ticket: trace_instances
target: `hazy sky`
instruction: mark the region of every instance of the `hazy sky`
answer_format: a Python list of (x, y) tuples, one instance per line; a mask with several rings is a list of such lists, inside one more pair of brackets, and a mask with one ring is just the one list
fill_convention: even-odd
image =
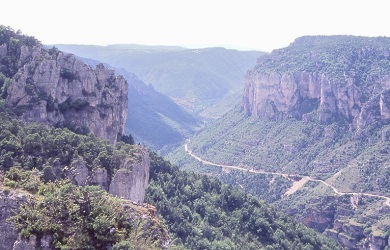
[(371, 36), (390, 36), (390, 25), (389, 0), (269, 0), (159, 0), (93, 0), (9, 0), (1, 2), (0, 24), (10, 26), (15, 30), (19, 29), (25, 34), (34, 36), (45, 44), (65, 43), (105, 45), (109, 44), (126, 43), (156, 45), (179, 45), (189, 47), (204, 47), (219, 46), (240, 49), (253, 49), (267, 51), (287, 46), (297, 37), (305, 35), (328, 35), (341, 34)]

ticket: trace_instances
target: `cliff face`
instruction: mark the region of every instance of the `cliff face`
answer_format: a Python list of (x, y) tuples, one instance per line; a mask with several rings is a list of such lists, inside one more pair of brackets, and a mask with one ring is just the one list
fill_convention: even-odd
[[(161, 244), (169, 244), (169, 237), (156, 219), (156, 211), (146, 204), (138, 205), (133, 203), (143, 203), (147, 184), (149, 179), (149, 170), (150, 160), (148, 151), (142, 147), (115, 142), (123, 136), (128, 108), (128, 84), (124, 77), (115, 75), (114, 71), (106, 68), (102, 63), (93, 68), (85, 64), (73, 55), (63, 53), (54, 48), (47, 50), (34, 38), (16, 34), (10, 29), (0, 25), (0, 105), (2, 118), (0, 120), (1, 133), (0, 144), (0, 205), (0, 249), (53, 249), (52, 242), (56, 240), (52, 231), (39, 232), (34, 228), (28, 239), (18, 236), (14, 226), (6, 220), (18, 213), (22, 204), (30, 201), (26, 193), (11, 185), (3, 188), (3, 176), (14, 166), (22, 166), (26, 169), (35, 168), (42, 176), (42, 181), (47, 182), (67, 178), (77, 185), (98, 185), (110, 193), (128, 200), (121, 200), (120, 205), (127, 211), (128, 221), (137, 220), (145, 224), (142, 228), (145, 232), (141, 238), (154, 237), (161, 237)], [(27, 142), (27, 130), (34, 126), (34, 141), (37, 147), (28, 149), (19, 146)], [(61, 129), (46, 129), (53, 128), (67, 128), (79, 134), (87, 134), (91, 131), (94, 135), (83, 136)], [(4, 148), (10, 136), (13, 137), (10, 147)], [(38, 163), (27, 167), (28, 161)], [(20, 117), (24, 122), (14, 118), (14, 114)], [(28, 122), (42, 123), (46, 125), (32, 124)], [(32, 199), (36, 198), (33, 191)]]
[(123, 198), (142, 203), (144, 200), (145, 192), (149, 179), (150, 160), (149, 153), (145, 150), (140, 154), (141, 160), (138, 162), (134, 162), (130, 160), (125, 160), (121, 168), (114, 175), (109, 187), (109, 193)]
[(246, 76), (243, 100), (243, 108), (247, 114), (271, 120), (279, 120), (291, 117), (300, 119), (307, 113), (315, 111), (318, 121), (323, 124), (327, 124), (340, 120), (345, 120), (349, 122), (352, 128), (360, 132), (373, 123), (390, 124), (390, 103), (389, 99), (390, 77), (388, 73), (389, 51), (390, 40), (382, 39), (371, 40), (366, 38), (335, 36), (337, 37), (305, 37), (298, 39), (287, 48), (275, 51), (270, 55), (259, 58), (258, 65), (250, 72)]
[(341, 118), (351, 122), (353, 129), (363, 129), (376, 121), (386, 124), (390, 122), (390, 105), (389, 98), (390, 76), (382, 76), (372, 81), (372, 86), (357, 86), (356, 79), (352, 76), (346, 76), (341, 80), (336, 80), (328, 77), (326, 73), (320, 73), (301, 71), (299, 72), (291, 72), (280, 74), (275, 72), (267, 73), (254, 73), (246, 75), (246, 82), (243, 100), (243, 108), (247, 114), (272, 120), (279, 120), (290, 117), (294, 117), (300, 119), (307, 113), (316, 110), (318, 120), (324, 124), (329, 124)]
[(35, 121), (58, 127), (67, 127), (77, 132), (87, 133), (89, 131), (99, 137), (107, 139), (113, 144), (117, 141), (117, 135), (123, 133), (127, 114), (127, 81), (121, 76), (115, 76), (114, 71), (107, 69), (100, 63), (94, 70), (79, 60), (74, 56), (57, 51), (48, 51), (39, 46), (32, 47), (22, 46), (18, 63), (19, 69), (11, 79), (11, 83), (7, 90), (7, 104), (18, 109), (24, 121)]

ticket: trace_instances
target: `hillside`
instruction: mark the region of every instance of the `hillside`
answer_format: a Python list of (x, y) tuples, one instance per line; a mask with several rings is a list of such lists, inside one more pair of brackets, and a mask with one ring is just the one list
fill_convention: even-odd
[[(390, 211), (385, 199), (369, 196), (374, 194), (390, 198), (389, 142), (389, 91), (390, 39), (343, 36), (298, 37), (289, 47), (280, 49), (259, 58), (257, 66), (247, 73), (242, 104), (198, 133), (187, 142), (189, 149), (197, 156), (216, 165), (234, 165), (249, 171), (236, 171), (202, 163), (184, 151), (183, 145), (167, 158), (184, 168), (213, 174), (225, 182), (239, 185), (246, 191), (271, 202), (298, 218), (307, 225), (336, 239), (347, 249), (367, 249), (374, 246), (383, 250), (388, 243), (390, 223), (387, 219)], [(339, 191), (352, 194), (339, 195), (323, 183), (310, 181), (301, 183), (293, 192), (288, 192), (294, 183), (300, 180), (303, 176), (324, 181)], [(284, 177), (272, 174), (257, 174), (258, 171), (288, 174)]]
[(242, 94), (243, 78), (247, 70), (255, 66), (256, 58), (264, 53), (255, 51), (245, 51), (229, 50), (222, 48), (188, 49), (180, 47), (129, 45), (92, 46), (86, 45), (67, 45), (59, 44), (55, 46), (65, 51), (76, 54), (82, 57), (91, 58), (105, 62), (117, 68), (123, 68), (134, 73), (144, 82), (151, 85), (158, 91), (168, 96), (181, 106), (196, 114), (200, 114), (206, 118), (212, 118), (219, 117), (235, 104), (232, 100), (239, 102), (238, 97)]
[[(114, 147), (106, 140), (99, 139), (91, 133), (87, 136), (76, 134), (67, 129), (55, 128), (48, 129), (43, 123), (24, 123), (9, 111), (0, 110), (0, 205), (2, 209), (2, 215), (0, 219), (0, 249), (26, 249), (27, 245), (38, 246), (46, 244), (47, 249), (84, 249), (88, 246), (94, 249), (104, 249), (109, 246), (127, 246), (131, 246), (161, 249), (162, 245), (169, 244), (170, 240), (166, 227), (160, 222), (154, 211), (139, 205), (144, 199), (146, 186), (149, 179), (149, 154), (143, 147), (136, 145), (129, 145), (119, 141)], [(108, 234), (112, 229), (118, 232)], [(112, 214), (116, 215), (113, 219)]]
[(335, 242), (308, 228), (270, 206), (237, 188), (223, 184), (217, 179), (202, 175), (181, 171), (159, 156), (152, 154), (150, 179), (151, 178), (146, 200), (157, 207), (159, 212), (174, 235), (174, 244), (181, 244), (187, 249), (254, 249), (283, 249), (287, 250), (294, 249), (341, 249)]

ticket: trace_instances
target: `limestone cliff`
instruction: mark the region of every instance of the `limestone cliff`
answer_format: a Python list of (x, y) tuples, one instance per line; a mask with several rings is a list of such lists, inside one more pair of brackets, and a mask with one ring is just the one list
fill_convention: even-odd
[(374, 123), (385, 124), (390, 124), (390, 101), (389, 97), (390, 77), (388, 66), (390, 59), (390, 39), (381, 38), (373, 39), (357, 37), (339, 36), (332, 37), (307, 37), (299, 38), (287, 48), (274, 51), (269, 55), (259, 58), (257, 67), (247, 74), (243, 99), (243, 108), (247, 114), (271, 120), (279, 120), (291, 117), (301, 119), (305, 114), (315, 111), (319, 123), (328, 124), (336, 121), (345, 120), (351, 124), (351, 128), (361, 133), (365, 128)]
[(22, 45), (19, 59), (17, 63), (19, 68), (16, 74), (12, 76), (10, 85), (7, 90), (7, 104), (16, 109), (25, 121), (35, 121), (58, 127), (67, 127), (77, 132), (86, 133), (90, 131), (99, 137), (109, 140), (112, 144), (116, 142), (118, 133), (123, 134), (127, 113), (127, 81), (121, 76), (115, 76), (114, 71), (106, 68), (101, 64), (97, 65), (95, 70), (88, 66), (71, 54), (65, 54), (57, 50), (46, 50), (41, 46), (30, 47)]

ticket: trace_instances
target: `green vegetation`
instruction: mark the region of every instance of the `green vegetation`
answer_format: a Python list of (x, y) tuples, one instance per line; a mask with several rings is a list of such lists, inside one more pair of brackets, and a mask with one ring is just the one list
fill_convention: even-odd
[[(296, 80), (298, 85), (303, 86), (317, 82), (321, 85), (321, 92), (327, 88), (331, 89), (329, 104), (323, 99), (325, 105), (336, 106), (331, 109), (335, 112), (342, 109), (345, 101), (354, 99), (356, 114), (336, 117), (331, 124), (321, 124), (318, 120), (318, 98), (310, 99), (301, 98), (297, 119), (291, 110), (282, 121), (270, 121), (262, 118), (247, 117), (239, 106), (198, 133), (188, 141), (188, 147), (196, 155), (207, 161), (219, 164), (239, 166), (243, 168), (279, 173), (306, 175), (326, 181), (342, 192), (369, 193), (390, 197), (390, 185), (389, 154), (390, 146), (389, 119), (385, 118), (386, 108), (389, 98), (387, 91), (387, 80), (390, 69), (390, 38), (380, 37), (375, 38), (346, 36), (309, 36), (296, 39), (290, 46), (260, 57), (255, 68), (247, 73), (249, 77), (264, 76), (268, 74), (283, 75)], [(384, 236), (384, 242), (388, 239), (386, 233), (389, 229), (390, 221), (385, 218), (388, 207), (384, 203), (384, 199), (371, 199), (364, 195), (363, 204), (351, 204), (353, 198), (345, 195), (337, 197), (333, 190), (315, 182), (309, 182), (291, 196), (283, 196), (291, 181), (239, 171), (223, 172), (221, 168), (200, 163), (184, 151), (182, 146), (168, 155), (168, 159), (182, 168), (219, 177), (223, 182), (236, 185), (257, 197), (268, 201), (321, 232), (325, 230), (339, 230), (336, 220), (344, 220), (346, 229), (352, 223), (363, 224), (366, 232), (372, 231)], [(349, 231), (346, 235), (361, 243), (370, 237), (370, 234), (356, 236)], [(309, 72), (310, 77), (318, 77), (318, 81), (310, 79), (299, 80), (303, 72)], [(298, 97), (303, 89), (294, 90), (294, 97)], [(325, 79), (329, 84), (325, 88), (321, 79)], [(360, 117), (356, 118), (361, 110)], [(323, 223), (328, 221), (332, 224)]]
[[(212, 124), (192, 138), (188, 145), (193, 152), (206, 160), (217, 163), (241, 166), (249, 169), (253, 168), (268, 171), (307, 175), (323, 179), (328, 179), (342, 169), (345, 175), (339, 175), (329, 180), (342, 191), (369, 192), (377, 192), (386, 195), (390, 195), (390, 187), (387, 180), (390, 176), (387, 166), (390, 160), (388, 153), (390, 142), (382, 139), (382, 132), (387, 131), (387, 126), (375, 128), (369, 136), (358, 139), (354, 137), (354, 133), (348, 130), (347, 124), (340, 124), (322, 125), (314, 121), (303, 122), (295, 119), (288, 119), (280, 122), (268, 121), (252, 117), (248, 117), (238, 108)], [(201, 171), (205, 172), (201, 164), (185, 153), (182, 146), (168, 156), (168, 159), (179, 166), (192, 170), (202, 167)], [(231, 174), (227, 174), (223, 178), (228, 183), (233, 183), (233, 179), (237, 179)], [(264, 196), (264, 189), (252, 194), (267, 200)], [(247, 179), (242, 181), (237, 180), (236, 184), (244, 185)], [(213, 174), (218, 175), (223, 174), (214, 170)], [(232, 180), (228, 180), (230, 176)]]
[(339, 249), (335, 243), (306, 227), (289, 217), (281, 213), (250, 195), (246, 194), (242, 191), (229, 185), (222, 184), (219, 180), (202, 175), (181, 171), (153, 153), (151, 163), (150, 184), (147, 191), (147, 202), (155, 205), (176, 239), (175, 244), (183, 244), (185, 248), (192, 249)]
[(68, 98), (67, 100), (62, 103), (59, 104), (58, 107), (61, 112), (65, 112), (69, 110), (79, 111), (89, 106), (90, 105), (88, 101), (80, 99), (72, 100)]
[(126, 246), (130, 249), (158, 249), (162, 245), (161, 236), (167, 234), (161, 224), (151, 218), (144, 217), (145, 213), (142, 208), (132, 205), (125, 206), (126, 202), (110, 195), (99, 187), (89, 186), (82, 187), (73, 185), (66, 180), (44, 183), (40, 181), (39, 172), (12, 168), (5, 174), (4, 185), (13, 188), (20, 188), (37, 194), (35, 196), (29, 195), (26, 202), (21, 205), (19, 213), (7, 220), (13, 223), (21, 236), (27, 238), (34, 234), (39, 239), (46, 235), (52, 236), (52, 246), (56, 249), (107, 249), (110, 245), (115, 249), (121, 249)]
[(80, 78), (73, 72), (72, 72), (68, 69), (62, 69), (60, 73), (60, 76), (63, 78), (68, 79), (66, 80), (71, 81), (77, 80)]
[(292, 184), (292, 181), (284, 177), (280, 176), (259, 174), (255, 174), (236, 170), (226, 173), (222, 173), (218, 178), (224, 183), (230, 184), (233, 186), (238, 184), (244, 191), (270, 203), (277, 201), (281, 199), (283, 194), (287, 191)]
[[(118, 135), (118, 143), (114, 146), (92, 135), (86, 128), (69, 121), (65, 126), (81, 134), (76, 134), (67, 129), (50, 128), (38, 123), (25, 123), (15, 118), (22, 110), (46, 100), (48, 109), (55, 110), (57, 105), (60, 112), (77, 111), (88, 107), (89, 103), (81, 99), (68, 99), (59, 105), (50, 97), (35, 87), (33, 79), (27, 79), (26, 91), (31, 97), (30, 104), (14, 109), (5, 105), (4, 100), (0, 100), (0, 166), (3, 195), (10, 196), (20, 191), (27, 197), (17, 214), (10, 219), (22, 237), (34, 235), (39, 239), (51, 235), (55, 249), (151, 249), (160, 248), (167, 233), (164, 228), (155, 218), (153, 207), (145, 208), (113, 197), (98, 187), (90, 186), (79, 187), (72, 184), (72, 162), (82, 160), (90, 172), (101, 167), (107, 171), (109, 181), (124, 159), (139, 160), (141, 147), (135, 145), (132, 136)], [(250, 119), (237, 110), (213, 124), (211, 132), (203, 131), (189, 144), (191, 149), (209, 160), (278, 172), (301, 173), (322, 178), (329, 178), (338, 188), (389, 193), (388, 142), (380, 137), (383, 130), (379, 127), (372, 127), (370, 138), (355, 140), (344, 124), (325, 126), (312, 121), (304, 123), (290, 118), (280, 123)], [(338, 249), (337, 244), (254, 197), (230, 185), (223, 184), (215, 178), (184, 172), (173, 166), (152, 152), (150, 183), (147, 193), (147, 201), (156, 206), (159, 213), (175, 239), (177, 248), (198, 249)], [(225, 173), (218, 168), (201, 164), (203, 169), (220, 177), (224, 182), (241, 185), (244, 190), (268, 201), (274, 202), (279, 201), (292, 182), (280, 176), (264, 176), (234, 171)], [(23, 45), (33, 46), (40, 43), (33, 38), (24, 36), (0, 25), (0, 78), (1, 98), (7, 98), (7, 88), (18, 69), (17, 65)], [(199, 71), (191, 77), (193, 89), (184, 82), (176, 97), (185, 94), (183, 104), (209, 104), (213, 102), (207, 98), (222, 98), (235, 83), (225, 83), (230, 88), (221, 88), (218, 83), (224, 79), (205, 76), (200, 68), (201, 64), (197, 60), (191, 70)], [(386, 223), (382, 225), (378, 220), (366, 220), (372, 215), (361, 212), (355, 216), (341, 218), (365, 226), (364, 230), (383, 236), (382, 230), (388, 230)], [(178, 129), (182, 124), (168, 115), (176, 112), (179, 107), (162, 105), (153, 115), (154, 121), (162, 121), (179, 132), (174, 135), (183, 139), (183, 132)], [(351, 182), (350, 186), (345, 186), (344, 181), (334, 174), (341, 169), (342, 164), (348, 164)], [(202, 54), (208, 63), (219, 65), (221, 61), (208, 52), (216, 50), (191, 50), (192, 55)], [(301, 199), (291, 203), (291, 208), (299, 210), (305, 197), (305, 190), (300, 190), (294, 194)], [(60, 72), (61, 77), (70, 81), (77, 80), (77, 75), (65, 69)], [(364, 200), (367, 211), (375, 211), (375, 206), (369, 205), (377, 199)], [(313, 207), (330, 207), (329, 202), (312, 202)], [(188, 160), (188, 155), (183, 156), (182, 149), (171, 158)], [(181, 118), (192, 124), (194, 118), (183, 112)], [(140, 84), (133, 87), (134, 93), (145, 90), (144, 85)], [(58, 56), (58, 50), (54, 47), (48, 51), (50, 56)], [(228, 60), (222, 56), (229, 65), (236, 67), (234, 60)], [(111, 109), (110, 105), (100, 104), (99, 109)], [(223, 78), (238, 71), (223, 72)], [(179, 79), (189, 76), (184, 69)], [(136, 106), (144, 106), (145, 97)], [(359, 172), (353, 171), (355, 164), (359, 165)], [(104, 90), (103, 98), (107, 98), (110, 93)], [(368, 166), (375, 166), (375, 173), (371, 172)], [(279, 207), (286, 208), (286, 204), (276, 203)], [(226, 53), (224, 49), (216, 49), (218, 53)], [(83, 91), (85, 97), (94, 94)], [(165, 76), (165, 70), (156, 70)], [(318, 188), (312, 182), (310, 188)], [(182, 54), (181, 48), (174, 53)], [(159, 96), (157, 92), (150, 91), (155, 96)], [(375, 75), (377, 68), (371, 67)], [(155, 124), (148, 129), (155, 130)], [(181, 71), (175, 66), (174, 71)]]
[(259, 57), (257, 65), (253, 71), (262, 72), (276, 72), (280, 73), (306, 71), (320, 73), (326, 73), (328, 77), (332, 77), (335, 79), (345, 79), (345, 73), (354, 77), (357, 84), (364, 84), (381, 75), (386, 75), (390, 69), (390, 64), (388, 52), (390, 48), (390, 39), (385, 37), (378, 37), (374, 38), (368, 37), (344, 36), (305, 36), (297, 39), (287, 47), (275, 51), (269, 56)]
[(1, 179), (3, 194), (8, 195), (15, 190), (25, 190), (34, 195), (28, 195), (27, 201), (21, 205), (20, 212), (10, 219), (21, 236), (26, 237), (34, 235), (39, 239), (46, 235), (52, 237), (54, 249), (106, 249), (109, 245), (116, 249), (155, 249), (160, 248), (167, 236), (164, 226), (145, 208), (134, 205), (128, 201), (121, 200), (110, 195), (99, 187), (93, 186), (78, 187), (71, 183), (69, 173), (72, 161), (82, 159), (89, 169), (98, 168), (106, 168), (110, 179), (124, 158), (132, 158), (139, 161), (139, 146), (127, 144), (132, 141), (130, 136), (121, 136), (122, 142), (118, 142), (115, 147), (91, 134), (85, 136), (76, 134), (66, 129), (53, 128), (49, 129), (43, 124), (33, 123), (26, 124), (6, 113), (2, 112), (0, 116), (0, 170), (3, 175)]
[(48, 129), (43, 124), (33, 123), (25, 124), (19, 120), (11, 117), (5, 113), (0, 113), (0, 170), (8, 170), (13, 166), (19, 166), (24, 169), (29, 170), (33, 169), (50, 171), (54, 173), (55, 178), (62, 178), (65, 174), (64, 167), (70, 165), (72, 161), (81, 157), (85, 161), (86, 165), (89, 169), (100, 167), (106, 169), (110, 179), (114, 172), (120, 165), (121, 158), (132, 157), (136, 160), (139, 156), (139, 147), (121, 142), (117, 143), (114, 148), (109, 142), (98, 138), (92, 134), (85, 136), (73, 133), (67, 129), (54, 128)]
[[(312, 120), (304, 122), (292, 119), (277, 122), (248, 117), (237, 109), (212, 124), (192, 138), (188, 143), (189, 148), (197, 155), (206, 160), (216, 163), (240, 166), (249, 170), (253, 168), (265, 171), (307, 175), (324, 180), (333, 185), (341, 192), (364, 192), (384, 195), (390, 198), (390, 187), (389, 182), (390, 174), (388, 166), (390, 161), (389, 153), (390, 141), (383, 139), (382, 134), (388, 132), (388, 126), (376, 127), (367, 137), (359, 138), (354, 137), (354, 133), (341, 124), (322, 125)], [(366, 206), (361, 205), (355, 210), (350, 207), (345, 209), (341, 199), (334, 198), (334, 192), (318, 183), (310, 182), (291, 196), (282, 197), (291, 185), (291, 181), (281, 177), (256, 174), (240, 171), (223, 172), (220, 167), (210, 166), (200, 163), (185, 152), (182, 146), (166, 157), (183, 169), (197, 172), (210, 174), (217, 177), (223, 182), (242, 187), (247, 192), (258, 198), (271, 202), (274, 206), (300, 219), (310, 216), (306, 211), (315, 211), (327, 213), (331, 222), (335, 215), (344, 211), (349, 211), (343, 219), (347, 221), (358, 220), (365, 223), (369, 221), (365, 228), (382, 232), (386, 232), (390, 223), (380, 211), (384, 205), (383, 198), (372, 201), (366, 199)], [(313, 224), (320, 231), (325, 230), (329, 225), (323, 227)], [(326, 210), (332, 205), (336, 209)], [(349, 203), (349, 197), (345, 196)]]
[[(8, 194), (15, 189), (26, 190), (33, 194), (21, 207), (21, 211), (11, 219), (22, 236), (27, 237), (33, 234), (39, 238), (48, 235), (53, 235), (53, 246), (57, 249), (103, 249), (107, 246), (113, 246), (113, 249), (152, 249), (161, 245), (162, 235), (167, 234), (159, 222), (140, 219), (146, 212), (111, 196), (97, 187), (78, 187), (66, 180), (64, 171), (71, 161), (80, 157), (85, 161), (88, 168), (105, 167), (111, 176), (118, 164), (118, 160), (125, 156), (137, 157), (138, 147), (119, 142), (114, 147), (90, 134), (86, 136), (75, 134), (66, 129), (48, 129), (43, 125), (34, 123), (26, 124), (1, 112), (1, 132), (0, 136), (1, 168), (5, 172), (3, 180), (4, 192)], [(155, 205), (168, 227), (169, 231), (175, 238), (175, 244), (178, 248), (197, 249), (270, 249), (337, 249), (335, 243), (330, 242), (318, 234), (243, 192), (212, 178), (184, 172), (172, 166), (160, 157), (153, 153), (151, 166), (150, 183), (147, 193), (147, 201)]]
[(5, 99), (7, 95), (7, 89), (10, 83), (10, 78), (6, 77), (3, 73), (0, 73), (0, 99)]

